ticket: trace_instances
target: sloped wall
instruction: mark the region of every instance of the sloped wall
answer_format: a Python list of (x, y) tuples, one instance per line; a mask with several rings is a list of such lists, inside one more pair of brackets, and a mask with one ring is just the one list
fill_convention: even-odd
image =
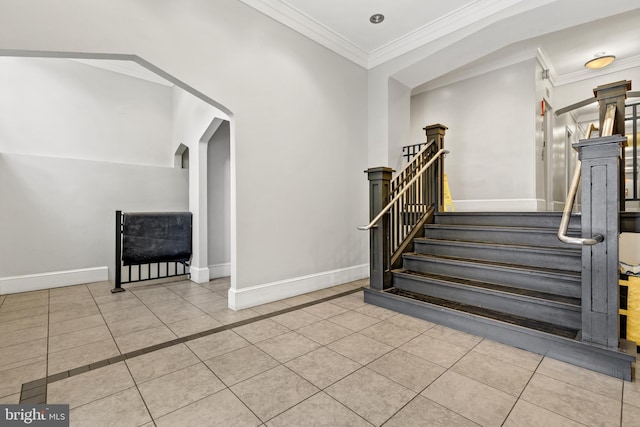
[(67, 60), (0, 57), (0, 92), (5, 94), (0, 102), (0, 196), (3, 200), (0, 220), (0, 293), (15, 292), (113, 278), (115, 250), (115, 211), (176, 211), (188, 209), (188, 171), (173, 168), (171, 88)]
[(0, 57), (0, 123), (0, 152), (5, 152), (57, 157), (171, 167), (173, 163), (172, 140), (172, 88), (65, 59)]

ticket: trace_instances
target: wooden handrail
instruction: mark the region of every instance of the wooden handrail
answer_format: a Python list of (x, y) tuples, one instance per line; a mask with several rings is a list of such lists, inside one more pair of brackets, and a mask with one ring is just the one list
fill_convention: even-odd
[(381, 211), (368, 225), (364, 226), (359, 226), (358, 229), (364, 231), (369, 230), (374, 227), (377, 222), (392, 208), (395, 203), (410, 187), (421, 176), (441, 155), (445, 155), (449, 153), (449, 150), (442, 149), (437, 152), (429, 162), (428, 161), (403, 188)]
[(424, 153), (433, 145), (435, 144), (435, 139), (431, 139), (415, 154), (412, 160), (408, 162), (405, 166), (396, 176), (391, 182), (391, 190), (394, 191), (399, 187), (406, 178), (405, 174), (409, 169), (413, 167), (415, 168), (420, 162)]

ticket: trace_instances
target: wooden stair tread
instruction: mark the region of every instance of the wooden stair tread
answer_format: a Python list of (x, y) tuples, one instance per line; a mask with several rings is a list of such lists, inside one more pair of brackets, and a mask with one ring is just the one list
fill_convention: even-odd
[(580, 298), (576, 298), (528, 289), (468, 279), (452, 276), (429, 273), (413, 271), (402, 269), (394, 271), (394, 274), (415, 276), (440, 281), (449, 282), (465, 286), (490, 290), (504, 293), (513, 294), (550, 301), (580, 307), (581, 303)]
[(515, 315), (502, 313), (497, 311), (469, 305), (429, 296), (399, 289), (392, 288), (385, 291), (388, 293), (403, 297), (444, 307), (504, 322), (570, 339), (575, 339), (580, 331), (545, 322), (538, 321)]
[(505, 269), (511, 269), (527, 271), (532, 271), (557, 275), (571, 276), (579, 279), (581, 276), (580, 272), (576, 272), (559, 269), (521, 265), (509, 263), (503, 263), (495, 261), (491, 261), (476, 259), (463, 258), (451, 256), (424, 254), (411, 252), (404, 255), (406, 257), (438, 259), (455, 262), (462, 263), (480, 264), (483, 265), (497, 267)]
[(549, 246), (535, 245), (521, 245), (509, 243), (503, 243), (479, 241), (467, 240), (443, 239), (424, 237), (414, 239), (415, 242), (422, 244), (447, 245), (452, 245), (483, 248), (481, 247), (496, 249), (511, 250), (529, 252), (548, 252), (571, 255), (578, 255), (582, 252), (580, 247), (573, 247), (561, 248)]

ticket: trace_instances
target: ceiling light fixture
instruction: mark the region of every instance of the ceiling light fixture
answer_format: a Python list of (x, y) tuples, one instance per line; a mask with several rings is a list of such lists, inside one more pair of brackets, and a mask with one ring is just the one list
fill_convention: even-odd
[(385, 19), (384, 15), (378, 13), (373, 15), (370, 18), (370, 22), (373, 24), (377, 24), (381, 23)]
[(595, 54), (593, 59), (591, 59), (584, 64), (585, 67), (589, 69), (598, 69), (603, 68), (607, 66), (613, 62), (617, 58), (613, 55), (606, 55), (603, 51)]

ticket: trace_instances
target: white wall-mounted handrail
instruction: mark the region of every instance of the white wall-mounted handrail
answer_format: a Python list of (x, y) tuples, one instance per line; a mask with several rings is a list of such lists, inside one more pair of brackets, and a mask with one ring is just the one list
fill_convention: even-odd
[(368, 225), (364, 226), (359, 226), (358, 229), (364, 231), (369, 230), (374, 227), (377, 222), (388, 212), (395, 203), (426, 170), (442, 155), (445, 155), (449, 153), (449, 150), (441, 149), (437, 152), (436, 152), (432, 159), (423, 166), (420, 170), (404, 187), (381, 211)]

